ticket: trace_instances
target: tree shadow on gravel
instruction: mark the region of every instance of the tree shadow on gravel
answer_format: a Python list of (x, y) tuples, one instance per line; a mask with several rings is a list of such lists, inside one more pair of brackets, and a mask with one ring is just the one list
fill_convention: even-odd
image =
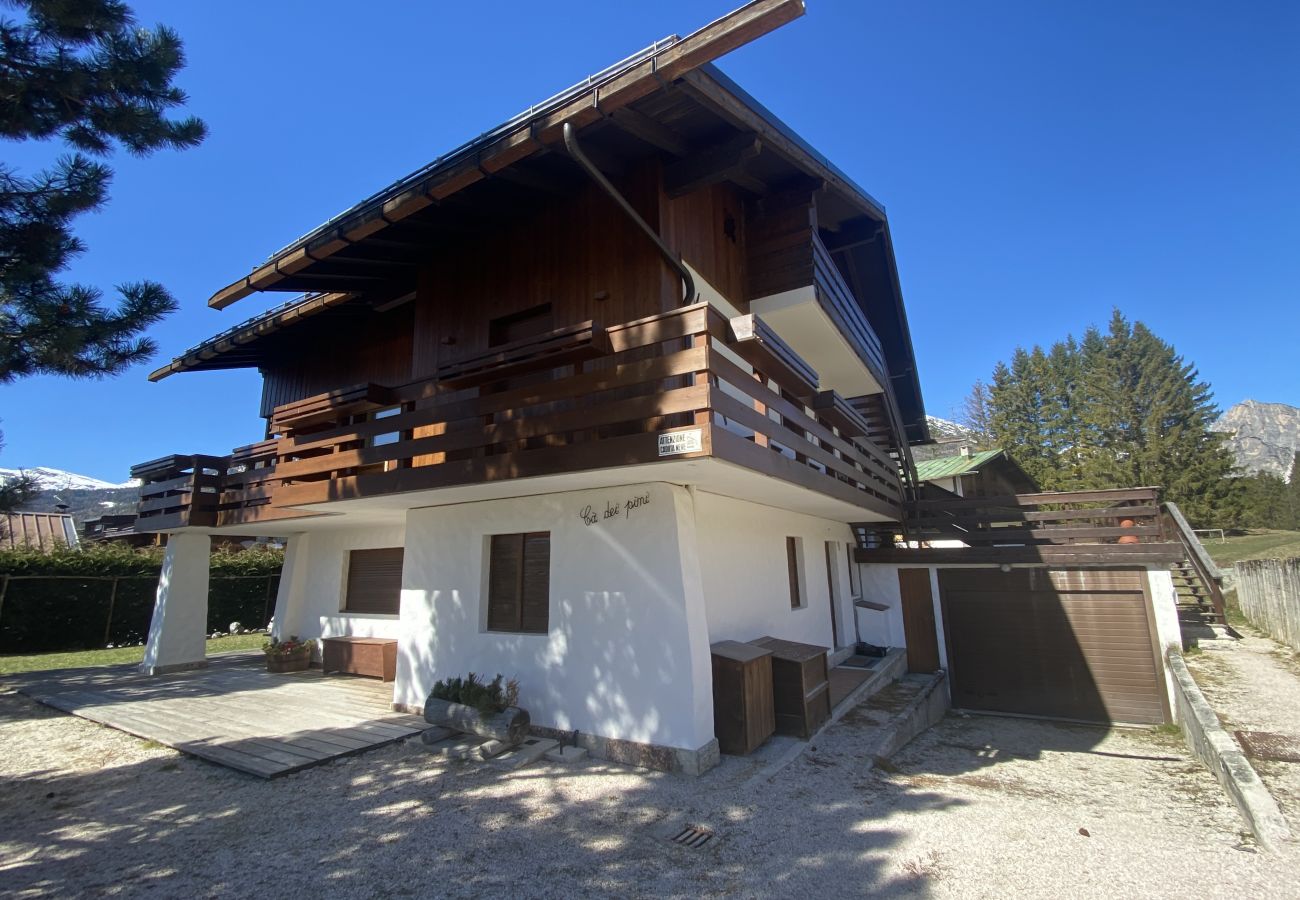
[[(879, 824), (878, 790), (844, 767), (809, 762), (761, 784), (734, 784), (725, 777), (691, 779), (591, 761), (574, 767), (539, 766), (507, 774), (482, 763), (444, 763), (412, 740), (268, 782), (175, 754), (94, 771), (36, 773), (0, 781), (0, 883), (5, 894), (70, 896), (110, 892), (208, 896), (265, 893), (291, 897), (477, 896), (710, 895), (786, 896), (812, 890), (923, 897), (929, 891), (924, 861), (910, 868), (899, 861), (904, 834)], [(889, 798), (889, 809), (920, 813), (944, 809), (956, 802), (933, 792), (911, 791)], [(685, 824), (706, 824), (716, 835), (701, 849), (686, 849), (667, 839)]]

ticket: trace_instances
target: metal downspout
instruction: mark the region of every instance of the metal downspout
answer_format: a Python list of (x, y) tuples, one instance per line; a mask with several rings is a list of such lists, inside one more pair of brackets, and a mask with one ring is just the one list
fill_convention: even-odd
[(679, 275), (683, 284), (682, 306), (695, 302), (696, 294), (693, 278), (689, 270), (663, 240), (661, 236), (645, 221), (629, 202), (583, 152), (578, 142), (572, 123), (565, 122), (563, 126), (563, 139), (568, 153), (623, 210), (626, 214), (654, 243), (664, 258)]

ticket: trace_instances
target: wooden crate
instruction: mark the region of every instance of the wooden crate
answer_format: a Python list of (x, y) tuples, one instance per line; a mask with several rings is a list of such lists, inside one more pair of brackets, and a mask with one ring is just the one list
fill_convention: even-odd
[(715, 731), (721, 753), (746, 755), (765, 742), (775, 729), (771, 652), (755, 646), (734, 641), (723, 641), (711, 645)]
[(830, 702), (826, 655), (828, 648), (784, 640), (769, 636), (750, 642), (754, 646), (771, 651), (772, 656), (773, 700), (777, 733), (807, 739), (830, 716)]
[(377, 677), (386, 682), (395, 680), (397, 641), (390, 639), (350, 637), (331, 637), (322, 639), (322, 669), (324, 673), (339, 672)]

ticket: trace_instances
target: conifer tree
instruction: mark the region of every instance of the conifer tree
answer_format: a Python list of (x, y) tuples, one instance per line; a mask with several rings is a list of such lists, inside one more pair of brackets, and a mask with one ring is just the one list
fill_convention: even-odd
[(186, 102), (185, 94), (171, 83), (185, 62), (180, 39), (170, 28), (140, 29), (128, 5), (112, 0), (3, 0), (3, 4), (24, 13), (21, 21), (0, 17), (0, 136), (11, 141), (59, 139), (70, 151), (46, 170), (26, 175), (0, 162), (0, 384), (37, 373), (89, 378), (111, 375), (152, 355), (154, 345), (142, 332), (176, 307), (163, 285), (146, 280), (117, 286), (121, 298), (116, 308), (103, 305), (99, 287), (59, 283), (57, 277), (85, 247), (71, 230), (77, 216), (101, 208), (107, 200), (111, 169), (93, 157), (106, 157), (118, 144), (139, 157), (162, 148), (185, 149), (201, 142), (206, 128), (197, 118), (169, 119), (168, 113)]
[(1233, 462), (1224, 445), (1224, 436), (1209, 429), (1217, 414), (1208, 385), (1199, 380), (1196, 369), (1142, 323), (1131, 323), (1116, 310), (1105, 332), (1089, 327), (1081, 342), (1068, 337), (1047, 351), (1016, 349), (1010, 365), (998, 364), (989, 394), (991, 434), (1045, 490), (1145, 486), (1162, 486), (1165, 498), (1177, 502), (1191, 521), (1209, 524), (1230, 515), (1233, 509)]

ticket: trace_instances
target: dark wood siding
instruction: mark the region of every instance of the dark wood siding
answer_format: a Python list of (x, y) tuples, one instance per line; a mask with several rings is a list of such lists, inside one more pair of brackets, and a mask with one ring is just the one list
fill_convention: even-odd
[[(674, 308), (681, 294), (676, 282), (655, 249), (608, 197), (589, 184), (570, 197), (560, 197), (540, 212), (522, 218), (514, 226), (432, 249), (428, 265), (422, 270), (416, 300), (414, 370), (416, 378), (430, 376), (436, 368), (481, 353), (490, 346), (490, 322), (505, 316), (549, 304), (555, 329), (589, 320), (607, 324), (621, 323)], [(658, 165), (644, 165), (619, 181), (620, 188), (653, 227), (658, 227)]]
[(706, 280), (744, 313), (749, 311), (745, 288), (746, 206), (738, 189), (728, 184), (717, 184), (671, 200), (664, 196), (661, 206), (661, 232), (668, 244)]
[(260, 415), (268, 418), (275, 407), (341, 388), (369, 382), (392, 387), (411, 381), (413, 307), (410, 303), (386, 313), (368, 312), (348, 320), (347, 324), (306, 322), (287, 331), (276, 365), (262, 369), (264, 379)]
[(1168, 720), (1144, 587), (1146, 574), (1142, 569), (1097, 569), (1054, 571), (1034, 568), (1005, 572), (983, 569), (940, 570), (939, 576), (954, 707), (1100, 722), (1159, 723)]
[(549, 629), (549, 584), (550, 532), (495, 535), (491, 537), (489, 550), (488, 629), (492, 631), (535, 633), (545, 634)]
[(384, 548), (378, 549), (354, 550), (350, 552), (344, 608), (346, 612), (395, 615), (399, 613), (404, 552), (402, 548)]

